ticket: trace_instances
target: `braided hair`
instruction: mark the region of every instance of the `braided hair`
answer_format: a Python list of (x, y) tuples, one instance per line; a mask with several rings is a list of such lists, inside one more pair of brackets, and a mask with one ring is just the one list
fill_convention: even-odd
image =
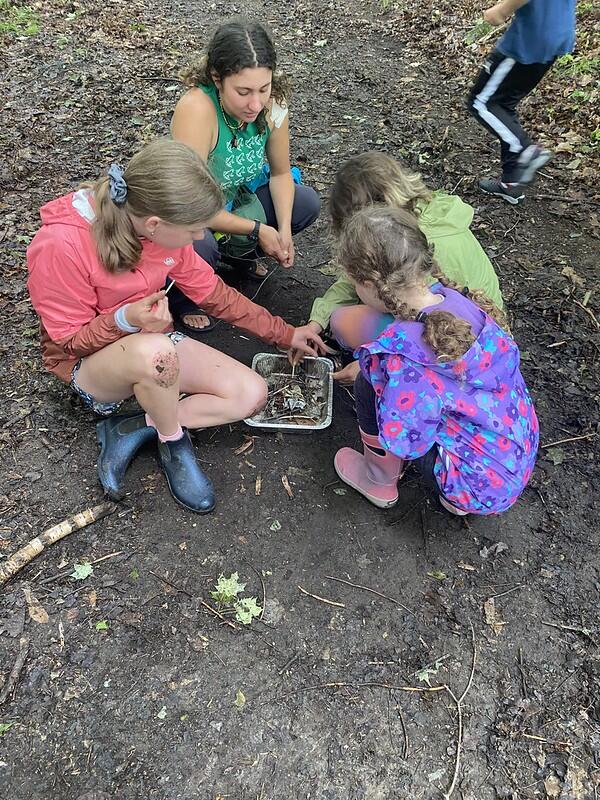
[(473, 344), (476, 338), (469, 323), (446, 311), (434, 310), (423, 315), (401, 299), (406, 291), (426, 286), (431, 275), (446, 286), (455, 287), (443, 274), (433, 259), (431, 249), (414, 216), (405, 210), (386, 207), (370, 206), (355, 213), (341, 231), (338, 253), (340, 263), (350, 278), (358, 284), (371, 283), (386, 309), (398, 319), (404, 321), (418, 321), (424, 324), (423, 338), (436, 354), (439, 361), (453, 361), (462, 357)]

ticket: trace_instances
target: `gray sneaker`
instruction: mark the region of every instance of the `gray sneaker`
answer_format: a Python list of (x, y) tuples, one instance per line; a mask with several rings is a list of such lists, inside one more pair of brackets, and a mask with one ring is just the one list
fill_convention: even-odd
[(518, 164), (522, 171), (519, 177), (520, 184), (528, 184), (532, 182), (535, 176), (535, 173), (549, 161), (550, 161), (553, 155), (551, 151), (542, 148), (537, 145), (530, 145), (519, 156)]
[(514, 184), (505, 184), (499, 180), (495, 179), (484, 179), (479, 181), (479, 187), (486, 193), (494, 195), (502, 198), (511, 204), (516, 205), (522, 202), (525, 197), (522, 187), (520, 183)]

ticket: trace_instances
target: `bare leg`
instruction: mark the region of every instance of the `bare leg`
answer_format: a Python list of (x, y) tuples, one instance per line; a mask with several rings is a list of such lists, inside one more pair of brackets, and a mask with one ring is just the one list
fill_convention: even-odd
[(179, 403), (179, 418), (181, 425), (189, 428), (208, 427), (236, 421), (251, 416), (267, 402), (267, 387), (265, 381), (249, 368), (232, 358), (202, 343), (186, 337), (176, 346), (180, 364), (180, 390), (188, 395)]
[(78, 384), (98, 400), (107, 402), (125, 399), (134, 393), (140, 405), (151, 417), (160, 433), (166, 436), (174, 434), (178, 430), (179, 362), (175, 347), (168, 337), (161, 334), (142, 333), (128, 336), (83, 359), (77, 378)]
[[(176, 432), (178, 424), (191, 428), (216, 426), (250, 416), (266, 402), (267, 390), (265, 382), (247, 367), (213, 348), (189, 338), (182, 339), (175, 347), (165, 335), (144, 333), (128, 336), (83, 359), (77, 378), (79, 385), (98, 400), (106, 402), (125, 399), (134, 393), (140, 405), (150, 416), (161, 433), (166, 436)], [(179, 392), (190, 395), (179, 402)]]

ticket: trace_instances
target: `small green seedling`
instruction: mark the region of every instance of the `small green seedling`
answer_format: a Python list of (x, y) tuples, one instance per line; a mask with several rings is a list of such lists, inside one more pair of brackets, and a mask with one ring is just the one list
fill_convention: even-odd
[(0, 723), (0, 736), (2, 736), (9, 731), (11, 727), (16, 723), (13, 722), (10, 722), (6, 723)]
[(217, 604), (218, 610), (230, 610), (234, 612), (236, 620), (242, 624), (246, 625), (251, 624), (254, 617), (259, 617), (262, 612), (262, 608), (258, 605), (256, 597), (240, 597), (239, 595), (244, 591), (246, 584), (240, 582), (238, 573), (234, 572), (228, 578), (222, 572), (217, 581), (215, 590), (210, 592), (210, 595)]
[(76, 580), (83, 580), (92, 575), (94, 571), (91, 563), (87, 561), (82, 562), (74, 564), (74, 570), (70, 575)]

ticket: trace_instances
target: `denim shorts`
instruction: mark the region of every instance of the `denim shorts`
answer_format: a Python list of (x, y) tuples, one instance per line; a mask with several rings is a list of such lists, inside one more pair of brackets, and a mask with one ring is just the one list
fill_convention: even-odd
[[(96, 414), (103, 417), (108, 417), (116, 413), (125, 401), (125, 400), (110, 402), (97, 401), (91, 394), (80, 387), (77, 382), (77, 375), (83, 359), (79, 359), (72, 368), (71, 374), (70, 389), (81, 398), (86, 409), (92, 411)], [(186, 335), (177, 331), (173, 331), (165, 334), (172, 342), (176, 346)]]

